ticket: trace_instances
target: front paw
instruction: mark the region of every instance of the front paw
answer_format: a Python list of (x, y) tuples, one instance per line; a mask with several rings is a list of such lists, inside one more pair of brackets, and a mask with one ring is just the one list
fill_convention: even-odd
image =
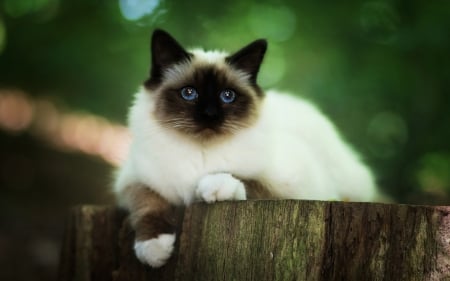
[(174, 246), (175, 238), (175, 234), (161, 234), (156, 238), (150, 239), (142, 241), (135, 241), (134, 248), (137, 257), (141, 262), (149, 265), (155, 268), (163, 266), (171, 256)]
[(197, 197), (209, 203), (217, 201), (232, 200), (246, 200), (246, 193), (244, 184), (239, 180), (235, 178), (229, 173), (218, 173), (216, 174), (210, 174), (205, 176), (201, 178), (198, 184), (196, 192)]

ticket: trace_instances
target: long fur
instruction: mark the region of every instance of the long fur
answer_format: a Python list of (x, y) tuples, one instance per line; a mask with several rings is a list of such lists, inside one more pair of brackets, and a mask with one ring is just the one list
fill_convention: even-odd
[[(212, 202), (220, 200), (242, 200), (248, 198), (276, 198), (367, 201), (375, 200), (377, 193), (371, 172), (362, 162), (357, 154), (344, 142), (332, 124), (317, 108), (307, 101), (276, 91), (263, 92), (256, 83), (257, 74), (266, 49), (266, 41), (257, 40), (232, 55), (223, 52), (198, 50), (186, 51), (164, 31), (155, 31), (152, 43), (153, 62), (151, 76), (138, 91), (129, 115), (129, 125), (133, 138), (128, 157), (118, 172), (114, 188), (120, 203), (130, 211), (132, 225), (136, 232), (135, 252), (138, 258), (154, 267), (162, 266), (171, 255), (175, 238), (174, 227), (177, 215), (173, 206), (188, 205), (197, 200)], [(183, 100), (179, 93), (186, 86), (196, 88), (200, 94), (195, 101)], [(231, 89), (236, 92), (236, 99), (231, 103), (222, 103), (218, 97), (222, 89)], [(214, 114), (204, 114), (209, 107), (213, 107)]]
[(258, 119), (253, 126), (243, 129), (224, 141), (207, 145), (197, 143), (191, 139), (180, 137), (177, 132), (164, 126), (152, 117), (155, 107), (157, 95), (150, 94), (143, 88), (137, 93), (135, 102), (132, 108), (129, 122), (133, 137), (133, 141), (128, 158), (121, 169), (115, 187), (116, 192), (120, 192), (125, 186), (141, 183), (150, 187), (174, 205), (188, 205), (194, 201), (195, 189), (200, 178), (210, 173), (227, 172), (244, 179), (256, 179), (264, 183), (274, 195), (280, 198), (369, 201), (374, 200), (376, 193), (374, 181), (371, 173), (361, 162), (355, 152), (343, 142), (332, 124), (311, 104), (303, 100), (273, 91), (268, 91), (261, 105)]

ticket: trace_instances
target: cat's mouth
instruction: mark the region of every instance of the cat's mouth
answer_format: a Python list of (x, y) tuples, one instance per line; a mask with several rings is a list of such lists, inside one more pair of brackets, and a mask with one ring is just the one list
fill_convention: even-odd
[(225, 136), (230, 134), (231, 132), (227, 131), (225, 127), (208, 125), (204, 125), (202, 126), (198, 126), (194, 129), (189, 130), (189, 132), (184, 132), (186, 133), (192, 137), (200, 141), (210, 141), (215, 139), (222, 138)]
[(223, 134), (223, 130), (213, 126), (201, 126), (203, 127), (199, 127), (195, 132), (195, 136), (196, 135), (201, 138), (209, 139), (212, 138), (219, 136)]
[(193, 121), (183, 119), (183, 123), (176, 122), (178, 123), (167, 122), (168, 127), (190, 138), (195, 139), (199, 141), (210, 141), (216, 139), (221, 139), (227, 136), (233, 135), (233, 133), (242, 128), (243, 128), (242, 124), (237, 123), (219, 122), (215, 120), (212, 122), (206, 122), (204, 119), (203, 122)]

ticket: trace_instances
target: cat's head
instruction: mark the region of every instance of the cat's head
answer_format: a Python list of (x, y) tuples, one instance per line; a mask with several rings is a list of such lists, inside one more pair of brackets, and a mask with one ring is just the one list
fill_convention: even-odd
[(151, 46), (152, 64), (150, 77), (144, 84), (150, 95), (154, 95), (155, 107), (153, 114), (155, 119), (165, 127), (194, 138), (202, 140), (207, 140), (229, 135), (252, 125), (257, 119), (259, 106), (263, 98), (263, 92), (256, 83), (257, 75), (267, 47), (267, 42), (263, 40), (257, 40), (230, 55), (222, 52), (214, 51), (207, 52), (200, 50), (186, 51), (177, 41), (164, 31), (158, 29), (153, 33)]

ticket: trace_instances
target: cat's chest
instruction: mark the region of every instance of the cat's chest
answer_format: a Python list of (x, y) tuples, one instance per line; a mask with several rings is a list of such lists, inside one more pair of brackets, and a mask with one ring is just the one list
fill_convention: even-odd
[(195, 189), (200, 178), (205, 175), (220, 172), (226, 172), (231, 173), (239, 177), (251, 178), (258, 174), (263, 170), (264, 157), (265, 150), (262, 143), (254, 133), (242, 134), (216, 145), (205, 146), (184, 142), (174, 139), (166, 139), (163, 145), (156, 140), (145, 144), (145, 149), (137, 148), (136, 161), (138, 162), (136, 166), (140, 169), (139, 173), (145, 180), (148, 184), (174, 202), (181, 202), (188, 203), (194, 200)]
[(157, 158), (162, 160), (165, 164), (159, 163), (161, 169), (168, 170), (175, 175), (186, 174), (186, 177), (196, 178), (209, 173), (222, 172), (228, 172), (241, 175), (248, 175), (254, 173), (258, 170), (258, 163), (261, 163), (264, 152), (262, 146), (251, 137), (247, 136), (246, 138), (238, 138), (230, 140), (214, 146), (204, 146), (188, 145), (181, 143), (175, 143), (162, 149), (155, 151)]

